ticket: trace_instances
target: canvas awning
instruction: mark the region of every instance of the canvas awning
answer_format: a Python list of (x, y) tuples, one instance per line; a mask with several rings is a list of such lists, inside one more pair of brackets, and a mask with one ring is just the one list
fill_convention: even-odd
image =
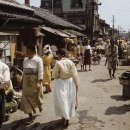
[(66, 38), (70, 37), (70, 36), (56, 29), (55, 29), (48, 27), (42, 27), (42, 29), (49, 32), (62, 37)]

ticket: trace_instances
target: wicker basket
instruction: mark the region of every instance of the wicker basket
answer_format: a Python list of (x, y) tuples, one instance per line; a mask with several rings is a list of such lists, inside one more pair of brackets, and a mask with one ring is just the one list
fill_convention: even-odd
[(130, 86), (130, 80), (124, 80), (120, 78), (119, 77), (119, 81), (121, 85), (126, 86)]

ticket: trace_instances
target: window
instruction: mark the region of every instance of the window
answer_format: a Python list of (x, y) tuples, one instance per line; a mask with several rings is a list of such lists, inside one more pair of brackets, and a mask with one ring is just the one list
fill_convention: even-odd
[(52, 7), (52, 3), (53, 3), (53, 7), (60, 8), (61, 6), (61, 0), (42, 0), (41, 3), (41, 7), (46, 8), (51, 8)]
[(81, 0), (71, 0), (71, 8), (83, 8), (83, 1)]
[(52, 6), (52, 2), (47, 0), (42, 0), (41, 3), (41, 7), (46, 8), (50, 8)]
[(53, 0), (54, 7), (60, 8), (61, 6), (61, 0)]

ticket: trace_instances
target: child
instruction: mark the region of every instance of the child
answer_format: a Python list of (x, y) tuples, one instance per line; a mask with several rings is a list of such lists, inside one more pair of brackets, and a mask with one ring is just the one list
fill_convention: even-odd
[(81, 71), (84, 70), (84, 62), (83, 64), (84, 58), (82, 53), (81, 52), (79, 58), (78, 56), (79, 63), (81, 66)]

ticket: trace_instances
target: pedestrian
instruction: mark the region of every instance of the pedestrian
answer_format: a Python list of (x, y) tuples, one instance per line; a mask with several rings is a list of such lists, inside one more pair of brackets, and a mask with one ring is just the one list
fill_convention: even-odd
[(124, 50), (122, 41), (119, 41), (118, 48), (118, 54), (119, 62), (122, 61), (123, 57), (123, 50)]
[(56, 45), (52, 44), (50, 47), (50, 48), (52, 52), (53, 56), (56, 56), (56, 51), (57, 53), (58, 49)]
[(81, 50), (80, 43), (79, 41), (76, 47), (76, 56), (79, 56), (81, 52), (80, 48)]
[(26, 53), (27, 57), (24, 61), (23, 64), (23, 81), (22, 92), (21, 109), (24, 113), (29, 115), (29, 121), (25, 122), (28, 124), (32, 123), (34, 120), (33, 114), (37, 113), (35, 108), (38, 107), (40, 112), (42, 111), (43, 97), (43, 88), (42, 84), (43, 78), (43, 63), (42, 59), (38, 56), (36, 54), (35, 47), (27, 47)]
[(105, 58), (106, 56), (105, 66), (106, 66), (108, 61), (107, 58), (107, 51), (108, 47), (110, 44), (110, 40), (108, 39), (106, 40), (105, 49)]
[(46, 48), (44, 51), (44, 56), (41, 58), (43, 59), (44, 71), (43, 84), (46, 88), (45, 92), (44, 93), (46, 94), (50, 92), (51, 92), (51, 85), (50, 87), (51, 83), (51, 67), (53, 59), (53, 55), (50, 54), (49, 48)]
[(84, 70), (84, 58), (83, 53), (80, 53), (80, 56), (78, 57), (79, 59), (78, 58), (79, 62), (79, 63), (81, 67), (81, 71)]
[(80, 54), (84, 54), (84, 47), (82, 42), (80, 45)]
[(91, 64), (92, 52), (91, 45), (90, 47), (89, 43), (86, 43), (84, 55), (84, 61), (85, 71), (87, 71), (87, 65), (89, 65), (89, 71), (93, 71), (91, 69)]
[(0, 51), (0, 128), (1, 128), (4, 121), (5, 113), (5, 88), (4, 90), (5, 85), (9, 86), (10, 84), (10, 73), (9, 68), (6, 64), (1, 61), (2, 57), (3, 50), (1, 48)]
[(70, 118), (75, 116), (75, 108), (77, 108), (78, 102), (77, 95), (79, 83), (79, 80), (77, 70), (74, 63), (70, 60), (67, 57), (66, 59), (66, 54), (65, 50), (61, 49), (58, 52), (59, 62), (58, 60), (53, 70), (53, 73), (52, 73), (55, 80), (54, 89), (54, 99), (55, 111), (57, 116), (61, 116), (62, 118), (62, 123), (65, 128), (68, 127)]
[[(114, 79), (115, 77), (115, 73), (118, 60), (118, 48), (115, 44), (115, 41), (112, 39), (111, 38), (110, 45), (108, 46), (107, 53), (108, 67), (110, 78), (111, 80), (113, 76)], [(113, 70), (113, 74), (112, 72)]]

